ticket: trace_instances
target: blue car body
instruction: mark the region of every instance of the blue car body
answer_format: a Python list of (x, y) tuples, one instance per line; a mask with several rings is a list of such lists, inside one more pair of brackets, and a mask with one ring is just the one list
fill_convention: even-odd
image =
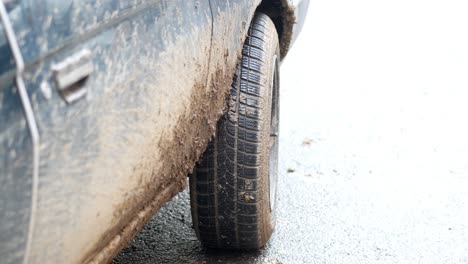
[(3, 0), (0, 31), (0, 263), (100, 263), (109, 261), (161, 206), (186, 186), (186, 177), (205, 148), (225, 107), (225, 99), (251, 19), (257, 10), (271, 15), (279, 34), (283, 58), (300, 31), (307, 11), (308, 1), (276, 0), (93, 0)]

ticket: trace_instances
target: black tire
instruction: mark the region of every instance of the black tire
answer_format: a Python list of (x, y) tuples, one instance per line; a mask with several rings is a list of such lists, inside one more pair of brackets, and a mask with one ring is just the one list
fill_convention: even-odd
[(275, 224), (275, 203), (277, 179), (279, 107), (278, 103), (279, 87), (279, 48), (277, 32), (273, 23), (267, 15), (259, 13), (255, 15), (242, 50), (242, 59), (236, 71), (230, 91), (228, 112), (221, 118), (217, 125), (217, 132), (199, 161), (190, 180), (190, 190), (193, 222), (196, 233), (203, 245), (210, 248), (245, 249), (258, 249), (264, 246), (272, 234)]

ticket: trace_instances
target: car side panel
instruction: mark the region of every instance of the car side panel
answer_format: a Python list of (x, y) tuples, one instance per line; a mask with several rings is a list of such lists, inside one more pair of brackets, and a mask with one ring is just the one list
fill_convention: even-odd
[[(38, 196), (29, 263), (77, 263), (108, 260), (101, 253), (106, 251), (108, 246), (128, 240), (141, 222), (185, 186), (186, 176), (198, 154), (194, 149), (203, 149), (210, 135), (199, 128), (208, 124), (207, 116), (191, 110), (206, 100), (211, 92), (207, 85), (212, 29), (211, 13), (208, 0), (196, 1), (177, 0), (165, 1), (90, 1), (49, 1), (21, 1), (18, 13), (12, 13), (12, 21), (27, 65), (24, 77), (38, 123), (41, 137)], [(58, 93), (52, 67), (85, 49), (91, 52), (93, 71), (86, 83), (87, 95), (73, 104), (67, 104)], [(125, 233), (130, 223), (131, 232)], [(138, 218), (144, 219), (132, 226)]]
[(30, 210), (32, 183), (32, 146), (28, 128), (24, 115), (19, 95), (12, 79), (11, 81), (2, 84), (0, 88), (0, 201), (0, 248), (1, 264), (18, 263), (22, 261), (27, 240)]
[(210, 66), (213, 69), (222, 69), (222, 74), (221, 79), (218, 72), (216, 78), (228, 81), (218, 86), (227, 92), (233, 78), (235, 68), (241, 56), (242, 47), (249, 27), (257, 7), (260, 3), (260, 0), (210, 0), (213, 12), (213, 45)]
[(0, 22), (0, 224), (0, 254), (1, 258), (0, 262), (5, 264), (21, 262), (23, 258), (27, 240), (30, 211), (32, 178), (32, 143), (22, 106), (19, 94), (15, 84), (15, 71), (16, 69), (10, 46), (6, 36), (2, 22)]
[[(43, 0), (39, 1), (21, 1), (11, 16), (27, 66), (24, 76), (37, 118), (41, 136), (40, 170), (37, 213), (34, 217), (34, 231), (30, 259), (31, 263), (55, 262), (59, 263), (106, 262), (119, 250), (159, 207), (185, 186), (186, 176), (205, 147), (225, 106), (225, 100), (249, 25), (260, 0), (205, 0), (201, 1), (171, 0), (164, 1), (136, 0), (70, 1)], [(83, 100), (68, 105), (58, 93), (52, 72), (53, 65), (72, 57), (84, 49), (91, 51), (94, 71), (87, 81), (87, 93)]]

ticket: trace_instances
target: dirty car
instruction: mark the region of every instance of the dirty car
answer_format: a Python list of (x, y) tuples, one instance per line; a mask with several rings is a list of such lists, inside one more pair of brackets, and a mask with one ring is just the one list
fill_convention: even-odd
[(206, 247), (238, 249), (262, 248), (273, 231), (278, 156), (279, 66), (302, 28), (309, 0), (134, 0), (75, 1), (71, 0), (1, 0), (0, 5), (0, 252), (1, 263), (106, 263), (125, 246), (157, 210), (190, 182), (194, 226), (199, 239)]

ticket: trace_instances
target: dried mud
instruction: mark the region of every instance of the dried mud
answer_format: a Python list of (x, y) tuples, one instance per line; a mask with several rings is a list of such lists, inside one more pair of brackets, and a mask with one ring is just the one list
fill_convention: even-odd
[[(118, 253), (149, 220), (153, 214), (177, 193), (185, 188), (187, 183), (187, 175), (191, 173), (196, 162), (205, 149), (208, 142), (215, 132), (216, 123), (226, 110), (226, 100), (236, 65), (240, 57), (241, 49), (251, 14), (246, 14), (245, 18), (240, 21), (242, 26), (233, 26), (225, 16), (219, 16), (219, 23), (214, 23), (215, 27), (222, 28), (212, 39), (212, 45), (210, 49), (204, 49), (203, 52), (210, 53), (211, 60), (208, 65), (197, 64), (188, 66), (189, 70), (184, 65), (183, 72), (188, 75), (183, 77), (177, 84), (186, 83), (190, 88), (190, 95), (179, 99), (184, 102), (178, 105), (184, 107), (180, 115), (171, 116), (178, 119), (169, 122), (168, 129), (162, 129), (160, 134), (141, 141), (146, 143), (142, 150), (132, 153), (132, 159), (138, 155), (142, 159), (133, 170), (138, 188), (131, 193), (126, 193), (122, 203), (114, 205), (113, 212), (112, 228), (106, 231), (101, 237), (96, 244), (88, 246), (91, 250), (83, 257), (81, 262), (88, 263), (106, 263), (111, 261), (114, 255)], [(294, 10), (287, 8), (283, 8), (284, 26), (283, 32), (290, 32), (281, 36), (281, 55), (285, 55), (292, 39), (292, 30), (295, 19)], [(231, 8), (229, 16), (241, 17), (242, 9)], [(198, 80), (188, 79), (192, 70), (200, 76), (205, 76)], [(150, 122), (140, 128), (144, 130), (156, 126)], [(256, 4), (252, 2), (251, 7), (252, 14)], [(237, 36), (235, 41), (225, 36)], [(167, 74), (172, 71), (177, 72), (177, 69), (166, 70)], [(162, 78), (180, 78), (172, 75)], [(183, 52), (174, 56), (184, 57)], [(103, 183), (94, 183), (93, 186), (99, 186)], [(109, 119), (109, 125), (114, 121)], [(162, 102), (163, 106), (168, 102)]]
[(289, 2), (289, 0), (281, 0), (281, 11), (282, 27), (282, 32), (280, 38), (280, 52), (282, 59), (286, 56), (292, 43), (293, 39), (293, 33), (294, 26), (297, 20), (296, 17), (294, 8)]
[[(105, 247), (95, 247), (100, 249), (98, 254), (91, 254), (92, 257), (85, 261), (89, 263), (108, 263), (114, 255), (122, 249), (144, 225), (156, 211), (176, 194), (185, 188), (187, 183), (187, 175), (192, 172), (195, 163), (205, 149), (208, 142), (215, 132), (215, 126), (217, 121), (225, 111), (228, 88), (232, 80), (232, 76), (235, 69), (218, 69), (213, 75), (213, 79), (208, 90), (201, 84), (195, 85), (191, 98), (191, 102), (185, 114), (179, 118), (175, 127), (173, 137), (161, 137), (158, 146), (163, 154), (160, 168), (157, 178), (157, 189), (148, 189), (143, 200), (147, 201), (145, 206), (136, 213), (132, 219), (122, 219), (122, 222), (129, 222), (121, 231), (114, 230), (107, 233), (100, 241), (109, 241)], [(121, 205), (124, 211), (132, 207), (135, 202), (131, 202)]]

